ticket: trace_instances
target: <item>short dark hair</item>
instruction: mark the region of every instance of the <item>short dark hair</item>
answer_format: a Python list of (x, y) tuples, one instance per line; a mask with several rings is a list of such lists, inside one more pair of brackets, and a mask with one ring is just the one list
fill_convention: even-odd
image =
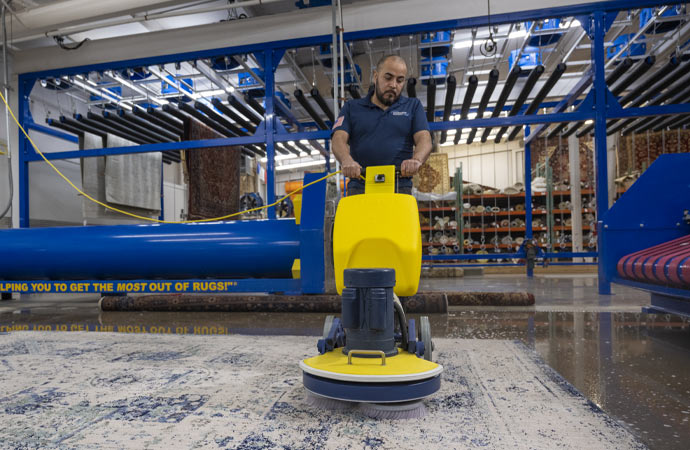
[(380, 58), (376, 65), (376, 70), (379, 71), (381, 70), (383, 64), (389, 59), (394, 59), (398, 62), (402, 62), (406, 67), (407, 69), (407, 64), (404, 58), (400, 57), (399, 55), (391, 54), (386, 54)]

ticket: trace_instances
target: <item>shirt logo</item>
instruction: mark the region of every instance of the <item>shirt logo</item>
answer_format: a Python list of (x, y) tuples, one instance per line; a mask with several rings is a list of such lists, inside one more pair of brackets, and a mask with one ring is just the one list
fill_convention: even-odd
[(407, 116), (409, 115), (407, 111), (394, 111), (393, 110), (392, 115), (397, 116)]
[(333, 126), (332, 128), (333, 130), (342, 125), (343, 124), (344, 116), (340, 116), (336, 121)]

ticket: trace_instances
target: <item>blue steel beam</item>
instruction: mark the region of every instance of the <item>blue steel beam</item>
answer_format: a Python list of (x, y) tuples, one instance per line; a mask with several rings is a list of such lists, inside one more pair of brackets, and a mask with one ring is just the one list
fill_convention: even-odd
[(53, 128), (40, 125), (35, 123), (31, 123), (24, 126), (27, 131), (32, 130), (36, 131), (71, 142), (75, 143), (79, 143), (79, 138), (71, 134), (59, 131)]
[[(595, 127), (596, 188), (596, 206), (597, 218), (601, 220), (609, 208), (608, 201), (607, 145), (606, 130), (607, 87), (605, 77), (604, 42), (606, 13), (600, 11), (594, 11), (594, 34), (592, 64), (595, 70), (594, 74), (595, 110), (596, 116), (594, 121)], [(600, 259), (598, 266), (598, 286), (599, 294), (611, 294), (611, 284), (606, 280), (604, 264)]]
[[(266, 143), (267, 163), (267, 204), (271, 204), (275, 202), (276, 197), (275, 192), (275, 140), (274, 101), (275, 99), (274, 70), (264, 70), (265, 88), (265, 105), (264, 122)], [(272, 69), (274, 60), (273, 49), (265, 49), (263, 56), (264, 67)], [(268, 219), (276, 219), (276, 208), (273, 206), (268, 208), (267, 215)], [(261, 60), (261, 55), (258, 55), (258, 60)]]

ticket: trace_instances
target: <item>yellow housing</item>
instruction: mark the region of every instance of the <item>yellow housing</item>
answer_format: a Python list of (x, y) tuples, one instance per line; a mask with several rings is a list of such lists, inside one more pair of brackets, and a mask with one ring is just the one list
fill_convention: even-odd
[(396, 285), (393, 291), (399, 296), (413, 296), (418, 290), (421, 268), (422, 243), (418, 209), (416, 199), (410, 195), (394, 193), (395, 171), (394, 165), (393, 166), (368, 167), (365, 194), (346, 197), (339, 202), (335, 218), (333, 240), (333, 251), (336, 287), (338, 294), (342, 294), (344, 270), (352, 268), (393, 268), (396, 273)]

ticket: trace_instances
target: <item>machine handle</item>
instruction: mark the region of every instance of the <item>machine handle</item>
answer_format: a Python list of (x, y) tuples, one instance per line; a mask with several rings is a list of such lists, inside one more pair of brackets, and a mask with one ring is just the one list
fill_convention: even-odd
[(378, 350), (353, 350), (348, 351), (348, 365), (352, 365), (352, 358), (353, 354), (367, 355), (371, 355), (380, 356), (382, 360), (382, 366), (386, 366), (386, 356), (384, 351)]

